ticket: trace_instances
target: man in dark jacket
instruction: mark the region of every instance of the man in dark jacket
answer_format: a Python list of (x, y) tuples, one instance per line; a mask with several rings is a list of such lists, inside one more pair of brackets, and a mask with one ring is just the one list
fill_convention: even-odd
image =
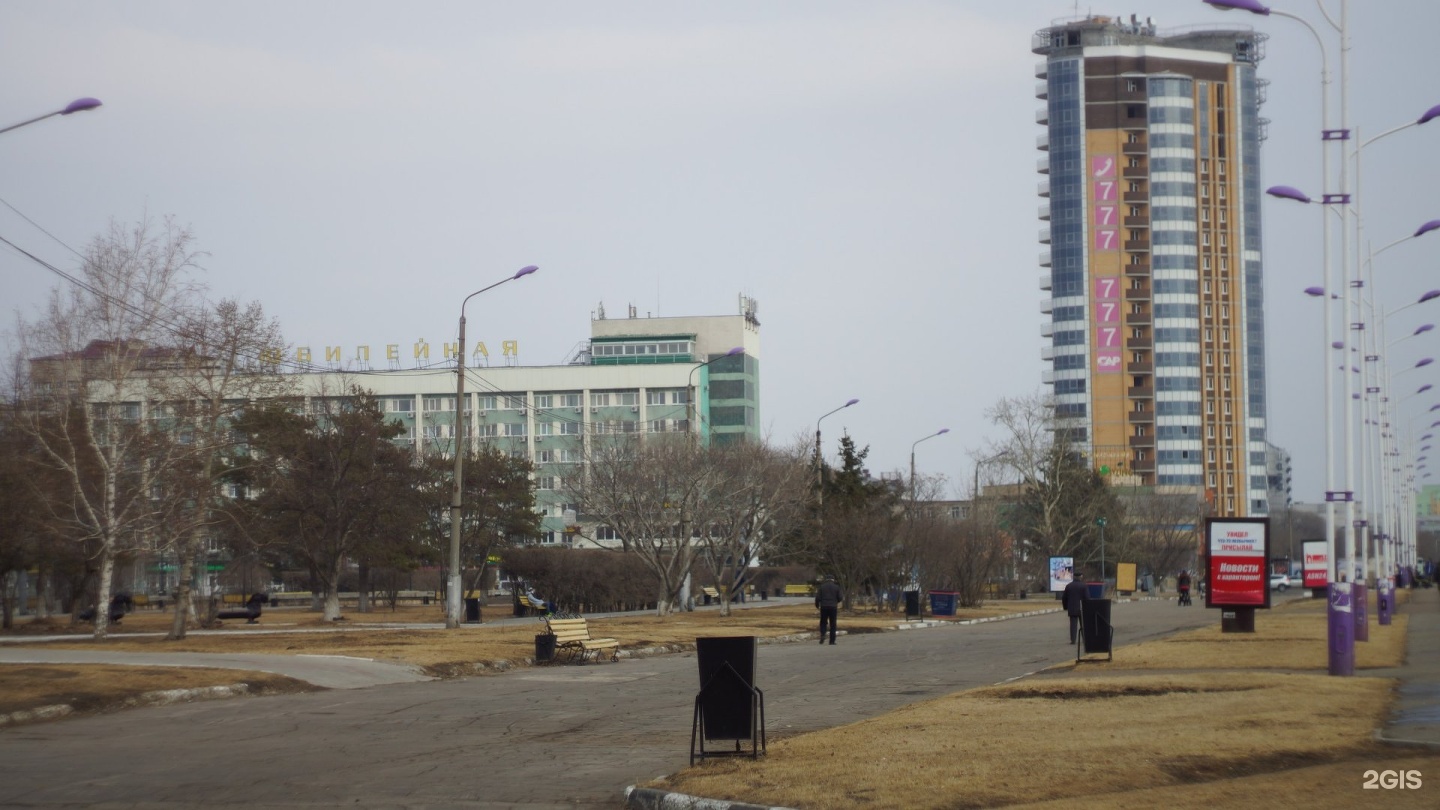
[(820, 643), (824, 645), (828, 621), (829, 643), (833, 646), (836, 642), (838, 607), (844, 598), (843, 592), (836, 582), (833, 576), (827, 576), (816, 592), (815, 603), (820, 612)]
[(1081, 571), (1077, 569), (1073, 572), (1072, 581), (1066, 585), (1062, 595), (1062, 606), (1066, 611), (1069, 617), (1069, 631), (1070, 641), (1072, 645), (1076, 643), (1082, 612), (1081, 604), (1087, 597), (1087, 588)]

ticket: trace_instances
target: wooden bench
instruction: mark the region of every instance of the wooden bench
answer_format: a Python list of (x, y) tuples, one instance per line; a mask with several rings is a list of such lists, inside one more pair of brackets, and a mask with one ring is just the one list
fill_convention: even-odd
[(580, 663), (584, 663), (587, 655), (594, 653), (597, 661), (603, 651), (610, 650), (610, 660), (614, 661), (618, 660), (618, 640), (611, 638), (592, 638), (588, 629), (587, 620), (583, 618), (569, 619), (548, 618), (546, 622), (548, 632), (556, 636), (556, 652), (564, 650), (572, 660), (578, 656)]
[(705, 586), (701, 589), (705, 599), (703, 603), (707, 605), (720, 602), (720, 596), (719, 592), (716, 588), (709, 586)]
[[(262, 605), (269, 601), (268, 596), (261, 593), (251, 595), (244, 603), (243, 607), (220, 609), (216, 615), (216, 619), (246, 619), (248, 624), (256, 624), (262, 613)], [(234, 603), (229, 597), (238, 595), (225, 594), (224, 602)]]
[(813, 586), (809, 584), (787, 584), (784, 588), (784, 596), (813, 596)]

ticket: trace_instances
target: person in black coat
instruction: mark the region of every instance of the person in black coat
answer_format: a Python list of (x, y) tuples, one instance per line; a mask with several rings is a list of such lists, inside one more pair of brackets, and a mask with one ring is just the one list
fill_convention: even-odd
[(1082, 612), (1082, 603), (1087, 597), (1088, 590), (1083, 578), (1082, 572), (1077, 569), (1073, 574), (1072, 580), (1065, 588), (1062, 594), (1062, 605), (1069, 617), (1069, 631), (1070, 641), (1072, 645), (1076, 643)]
[(815, 603), (820, 612), (820, 643), (824, 645), (828, 622), (829, 642), (833, 646), (836, 642), (838, 608), (844, 598), (843, 592), (836, 582), (833, 576), (827, 576), (816, 592)]

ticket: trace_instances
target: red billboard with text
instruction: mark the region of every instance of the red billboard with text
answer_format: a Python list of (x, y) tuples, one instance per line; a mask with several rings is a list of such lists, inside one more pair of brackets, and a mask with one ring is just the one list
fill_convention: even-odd
[(1269, 577), (1267, 562), (1269, 558), (1269, 518), (1207, 518), (1205, 523), (1208, 555), (1208, 585), (1206, 595), (1206, 607), (1270, 607)]
[(1302, 542), (1304, 588), (1324, 588), (1328, 586), (1329, 570), (1329, 563), (1327, 549), (1327, 543), (1323, 540), (1308, 540)]

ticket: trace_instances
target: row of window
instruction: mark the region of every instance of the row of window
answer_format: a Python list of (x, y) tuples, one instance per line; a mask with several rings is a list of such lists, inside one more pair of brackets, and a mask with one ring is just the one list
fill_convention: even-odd
[(653, 343), (627, 343), (623, 344), (607, 343), (598, 343), (592, 344), (592, 355), (596, 357), (610, 357), (656, 355), (688, 355), (693, 353), (693, 343), (689, 341), (664, 341)]
[[(631, 434), (643, 431), (648, 433), (687, 432), (689, 428), (689, 419), (657, 419), (644, 421), (632, 420), (608, 420), (587, 422), (588, 430), (582, 429), (582, 423), (571, 421), (547, 422), (536, 422), (535, 436), (537, 441), (554, 436), (578, 436), (585, 432), (596, 435)], [(528, 435), (526, 422), (501, 423), (480, 423), (470, 425), (469, 435), (478, 438), (523, 438)], [(423, 426), (423, 437), (429, 439), (451, 439), (456, 435), (452, 424), (434, 424)], [(414, 430), (407, 427), (406, 432), (399, 436), (400, 440), (414, 439)]]
[[(534, 394), (531, 400), (534, 408), (542, 410), (556, 408), (582, 408), (585, 403), (583, 394), (578, 392)], [(484, 394), (474, 397), (477, 410), (517, 410), (531, 407), (524, 395)], [(635, 390), (590, 392), (589, 407), (636, 406), (640, 405), (640, 392)], [(684, 389), (648, 389), (645, 393), (645, 405), (688, 404), (688, 391)], [(382, 410), (387, 413), (414, 414), (416, 397), (411, 396), (381, 398)], [(456, 400), (455, 396), (422, 396), (422, 406), (425, 412), (454, 412)]]

